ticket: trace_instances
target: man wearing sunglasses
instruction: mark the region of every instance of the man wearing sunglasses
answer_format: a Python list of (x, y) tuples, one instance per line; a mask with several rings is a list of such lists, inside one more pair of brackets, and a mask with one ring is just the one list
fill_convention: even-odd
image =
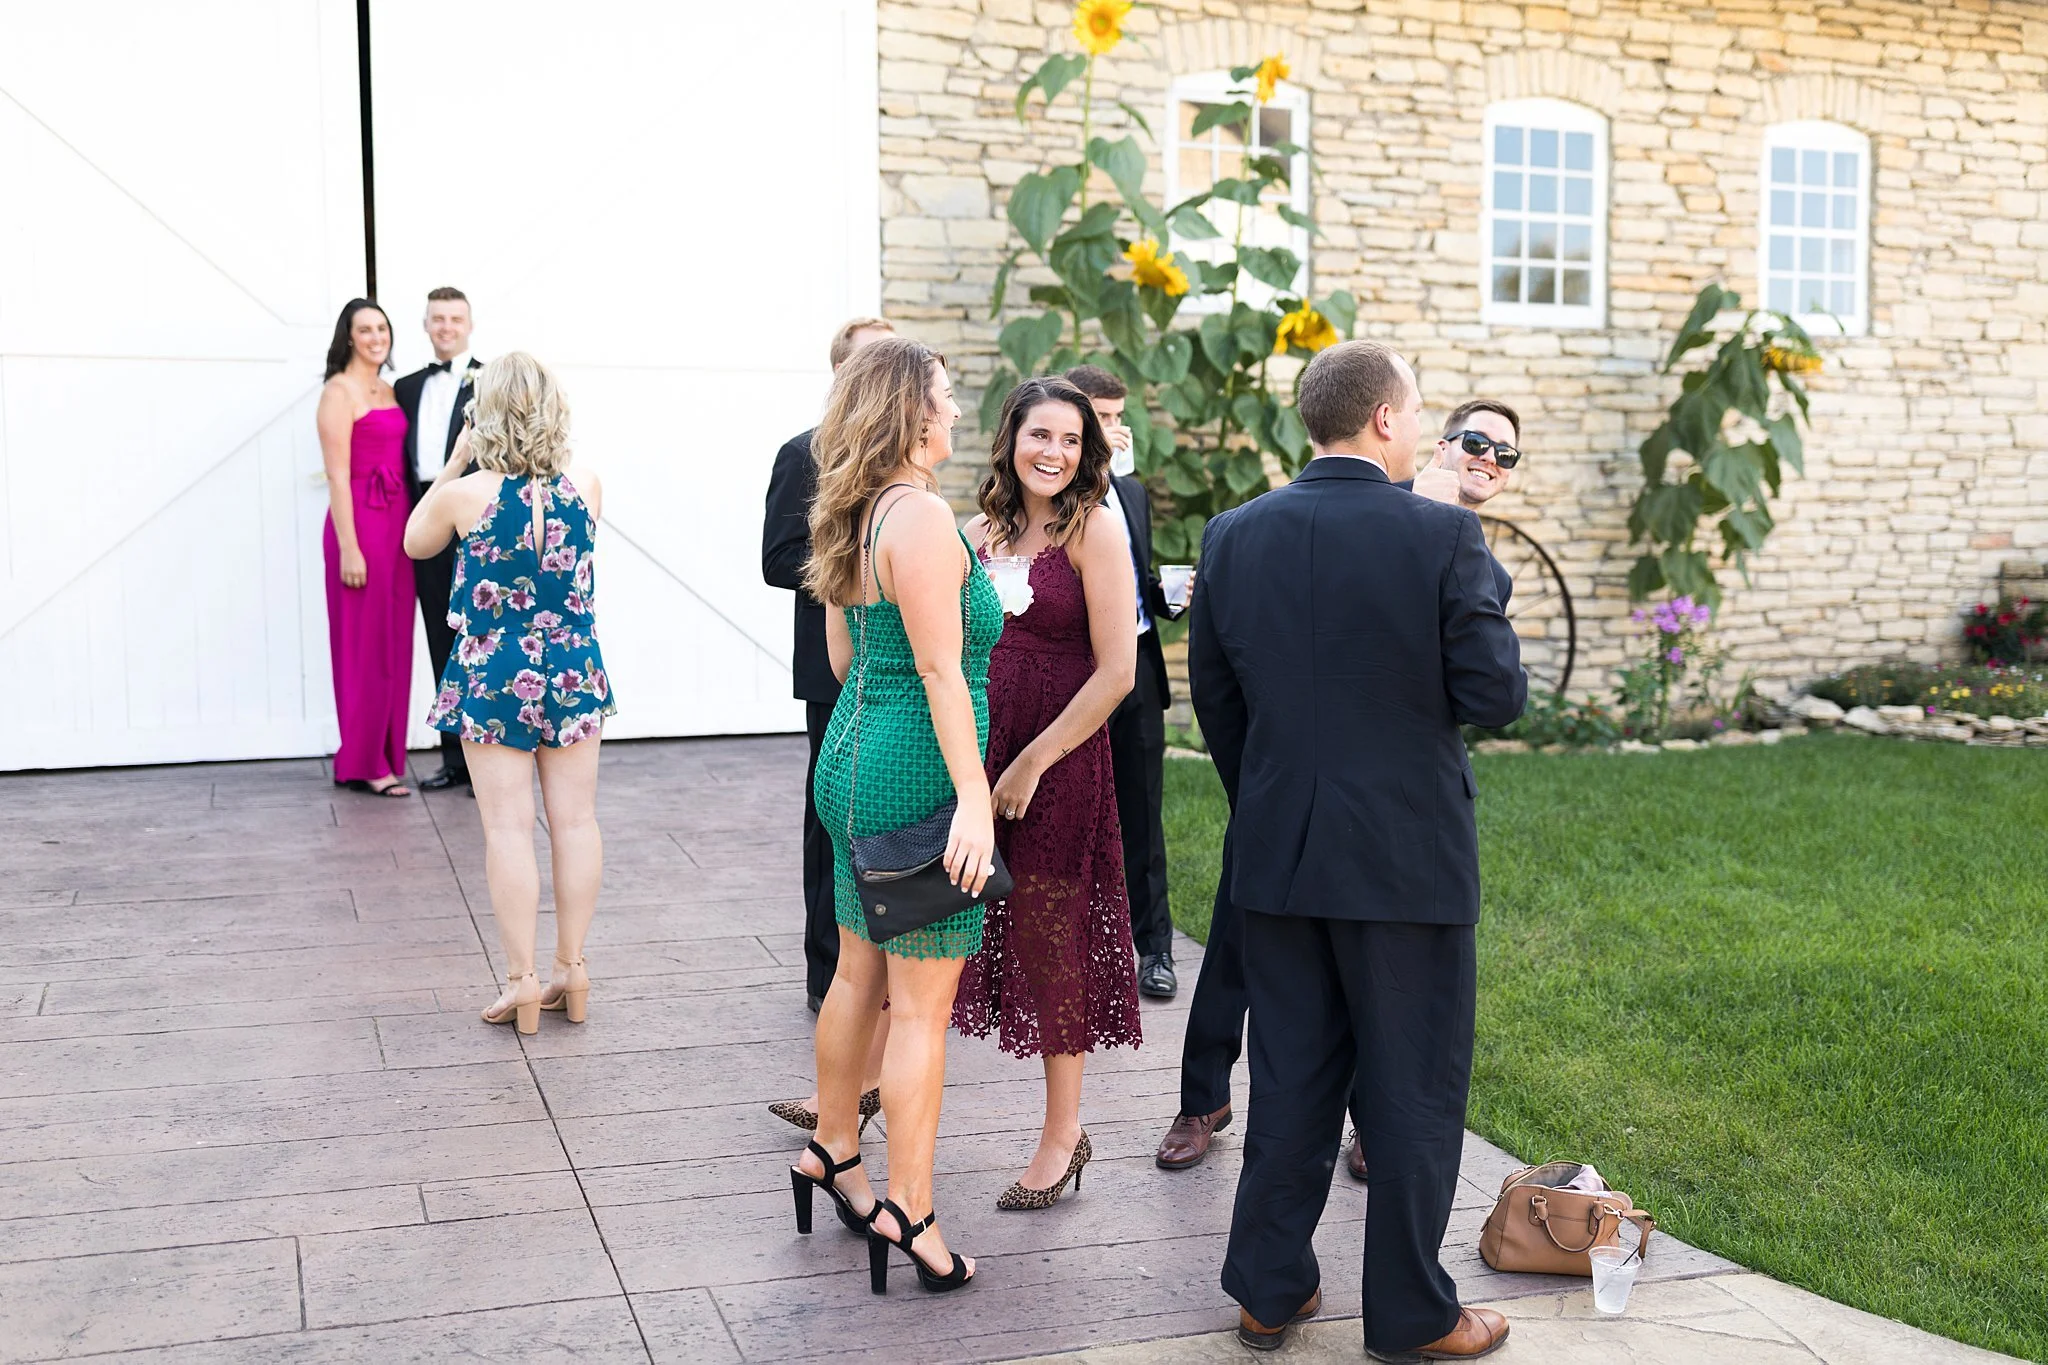
[(1519, 463), (1519, 418), (1512, 408), (1498, 400), (1480, 399), (1461, 404), (1449, 415), (1431, 467), (1419, 472), (1414, 484), (1415, 493), (1475, 510), (1509, 486), (1509, 472)]

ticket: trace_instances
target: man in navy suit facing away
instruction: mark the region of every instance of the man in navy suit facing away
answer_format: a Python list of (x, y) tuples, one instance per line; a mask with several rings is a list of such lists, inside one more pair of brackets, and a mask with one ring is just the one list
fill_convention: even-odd
[(1479, 886), (1473, 780), (1459, 726), (1503, 727), (1521, 714), (1528, 687), (1477, 516), (1394, 486), (1414, 476), (1421, 402), (1412, 368), (1386, 346), (1355, 340), (1319, 352), (1301, 378), (1298, 409), (1317, 456), (1296, 480), (1208, 523), (1192, 612), (1189, 664), (1194, 707), (1231, 805), (1227, 896), (1244, 911), (1243, 954), (1250, 1023), (1251, 1101), (1243, 1164), (1221, 1284), (1241, 1305), (1240, 1339), (1259, 1350), (1279, 1347), (1289, 1323), (1319, 1308), (1321, 1275), (1311, 1242), (1327, 1196), (1349, 1106), (1369, 1164), (1363, 1294), (1365, 1348), (1379, 1361), (1473, 1358), (1497, 1348), (1508, 1330), (1498, 1313), (1461, 1307), (1438, 1257), (1458, 1178), (1473, 1043)]

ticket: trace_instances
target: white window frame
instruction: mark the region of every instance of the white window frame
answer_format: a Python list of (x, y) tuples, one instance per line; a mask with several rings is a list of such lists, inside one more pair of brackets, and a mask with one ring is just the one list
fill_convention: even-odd
[[(1869, 251), (1874, 175), (1870, 138), (1856, 129), (1828, 121), (1804, 120), (1776, 123), (1766, 128), (1759, 168), (1757, 263), (1758, 298), (1762, 307), (1771, 308), (1771, 286), (1779, 277), (1800, 275), (1796, 261), (1792, 270), (1776, 270), (1771, 266), (1773, 154), (1780, 150), (1829, 153), (1831, 169), (1836, 152), (1858, 155), (1856, 180), (1850, 187), (1855, 191), (1856, 219), (1853, 233), (1832, 227), (1832, 202), (1830, 206), (1830, 225), (1821, 230), (1825, 241), (1853, 240), (1853, 280), (1856, 308), (1852, 313), (1839, 315), (1783, 310), (1817, 339), (1838, 336), (1861, 336), (1868, 332), (1870, 279)], [(1809, 236), (1815, 230), (1794, 225), (1791, 229), (1795, 242), (1803, 231)], [(1840, 190), (1830, 173), (1828, 193), (1831, 197)], [(1830, 280), (1842, 277), (1829, 268), (1823, 272)]]
[[(1482, 322), (1506, 326), (1572, 329), (1599, 328), (1606, 323), (1608, 262), (1608, 210), (1610, 175), (1608, 120), (1595, 110), (1555, 98), (1534, 98), (1494, 102), (1484, 114), (1482, 160), (1482, 209), (1479, 237), (1479, 284)], [(1535, 128), (1560, 134), (1589, 133), (1593, 141), (1589, 304), (1495, 302), (1493, 294), (1495, 223), (1496, 130), (1501, 126)], [(1527, 209), (1507, 211), (1526, 222)], [(1564, 173), (1562, 146), (1559, 171)]]
[[(1182, 103), (1225, 104), (1240, 100), (1251, 102), (1252, 78), (1234, 82), (1226, 69), (1174, 77), (1166, 92), (1163, 154), (1166, 208), (1171, 208), (1187, 196), (1180, 183), (1182, 142), (1179, 113)], [(1307, 217), (1310, 213), (1309, 178), (1309, 99), (1307, 89), (1283, 81), (1277, 84), (1269, 106), (1290, 111), (1294, 144), (1304, 150), (1291, 158), (1288, 206)], [(1290, 290), (1277, 290), (1248, 276), (1241, 277), (1238, 300), (1259, 308), (1285, 293), (1304, 298), (1311, 279), (1311, 236), (1307, 230), (1287, 223), (1287, 240), (1251, 242), (1247, 245), (1286, 246), (1302, 263)], [(1222, 237), (1198, 242), (1175, 235), (1171, 249), (1191, 260), (1220, 261), (1228, 256), (1235, 234), (1237, 205), (1233, 202), (1212, 200), (1200, 209)], [(1189, 295), (1182, 303), (1182, 313), (1198, 314), (1228, 311), (1229, 295)], [(1251, 130), (1254, 147), (1258, 147), (1257, 108), (1255, 104)], [(1231, 168), (1216, 166), (1211, 168), (1218, 177), (1236, 174)]]

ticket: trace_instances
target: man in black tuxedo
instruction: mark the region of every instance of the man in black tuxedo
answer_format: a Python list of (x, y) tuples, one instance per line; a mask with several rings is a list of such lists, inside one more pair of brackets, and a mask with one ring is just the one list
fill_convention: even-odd
[(1213, 519), (1206, 530), (1190, 636), (1192, 699), (1231, 805), (1228, 896), (1241, 910), (1252, 1091), (1243, 1165), (1221, 1283), (1241, 1305), (1240, 1338), (1257, 1349), (1278, 1348), (1289, 1323), (1320, 1307), (1320, 1269), (1310, 1243), (1327, 1196), (1348, 1106), (1369, 1160), (1363, 1294), (1365, 1348), (1379, 1361), (1471, 1358), (1496, 1348), (1508, 1329), (1499, 1314), (1461, 1307), (1438, 1257), (1458, 1178), (1473, 1040), (1479, 895), (1474, 788), (1459, 725), (1505, 726), (1521, 713), (1528, 687), (1476, 516), (1393, 487), (1413, 475), (1421, 403), (1411, 368), (1384, 345), (1354, 340), (1319, 352), (1300, 379), (1298, 410), (1317, 456), (1294, 482)]
[[(470, 304), (461, 290), (443, 286), (429, 292), (424, 327), (435, 354), (435, 362), (394, 381), (393, 390), (406, 419), (405, 460), (411, 501), (416, 504), (448, 460), (462, 428), (465, 407), (473, 391), (473, 374), (482, 364), (468, 351), (472, 324)], [(445, 671), (456, 633), (447, 620), (459, 539), (433, 557), (414, 561), (415, 583), (436, 684)], [(470, 781), (458, 736), (444, 732), (440, 739), (443, 767), (418, 784), (425, 791), (469, 786)]]
[(1169, 604), (1154, 566), (1149, 495), (1134, 471), (1132, 432), (1122, 423), (1128, 388), (1117, 376), (1099, 367), (1082, 364), (1064, 375), (1088, 396), (1112, 446), (1111, 479), (1106, 503), (1119, 517), (1132, 558), (1138, 621), (1138, 655), (1134, 686), (1108, 720), (1115, 788), (1124, 848), (1126, 882), (1141, 993), (1153, 999), (1172, 999), (1176, 993), (1162, 808), (1166, 710), (1172, 700), (1157, 623), (1179, 617), (1184, 605)]
[[(838, 933), (835, 919), (833, 846), (815, 808), (812, 787), (823, 737), (841, 688), (827, 656), (825, 608), (802, 587), (801, 576), (810, 554), (809, 510), (816, 493), (816, 468), (811, 449), (813, 431), (807, 431), (785, 442), (775, 458), (766, 496), (761, 568), (767, 585), (794, 591), (793, 694), (806, 703), (810, 759), (804, 787), (803, 839), (807, 1004), (816, 1013), (837, 969)], [(857, 318), (842, 325), (833, 339), (829, 356), (835, 372), (859, 346), (894, 333), (893, 325), (880, 318)]]

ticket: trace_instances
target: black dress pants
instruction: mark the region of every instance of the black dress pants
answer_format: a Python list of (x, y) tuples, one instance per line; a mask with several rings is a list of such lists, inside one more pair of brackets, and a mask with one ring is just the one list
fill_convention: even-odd
[(1226, 892), (1231, 880), (1232, 855), (1230, 835), (1226, 831), (1221, 858), (1221, 870), (1204, 957), (1199, 973), (1185, 1031), (1182, 1064), (1180, 1113), (1190, 1115), (1212, 1114), (1230, 1101), (1230, 1075), (1242, 1049), (1247, 1002), (1243, 960), (1244, 914), (1230, 903)]
[(1165, 705), (1153, 672), (1140, 664), (1134, 689), (1118, 706), (1108, 722), (1114, 785), (1122, 836), (1127, 891), (1135, 949), (1140, 956), (1171, 952), (1173, 930), (1167, 894), (1167, 869), (1162, 810), (1165, 733)]
[(823, 998), (835, 974), (839, 948), (835, 911), (834, 849), (831, 837), (820, 821), (813, 795), (815, 773), (826, 729), (835, 706), (830, 703), (806, 702), (809, 761), (805, 782), (803, 828), (803, 874), (806, 911), (804, 946), (808, 994)]
[[(460, 545), (459, 539), (455, 545), (428, 559), (414, 561), (415, 583), (436, 689), (445, 673), (457, 634), (447, 622), (451, 598), (455, 555)], [(458, 735), (444, 731), (439, 735), (442, 765), (458, 773), (466, 773), (466, 762)]]
[(1250, 1010), (1251, 1102), (1242, 1166), (1221, 1286), (1262, 1324), (1285, 1323), (1322, 1284), (1311, 1241), (1328, 1195), (1349, 1101), (1369, 1170), (1363, 1268), (1364, 1339), (1367, 1346), (1384, 1351), (1411, 1350), (1449, 1333), (1459, 1320), (1456, 1286), (1438, 1259), (1458, 1179), (1473, 1040), (1476, 970), (1474, 927), (1337, 920), (1248, 912), (1244, 917), (1244, 971)]

